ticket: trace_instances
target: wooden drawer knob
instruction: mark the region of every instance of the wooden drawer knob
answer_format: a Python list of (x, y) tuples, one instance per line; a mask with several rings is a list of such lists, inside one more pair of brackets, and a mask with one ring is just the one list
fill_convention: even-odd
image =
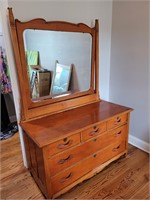
[(97, 140), (97, 138), (95, 138), (94, 137), (93, 142), (96, 142)]
[(72, 171), (68, 176), (61, 178), (60, 182), (63, 183), (68, 180), (73, 176), (73, 175)]
[(97, 155), (98, 154), (94, 154), (93, 157), (95, 158)]
[(73, 155), (69, 155), (67, 158), (61, 159), (58, 161), (58, 164), (63, 164), (68, 161), (72, 159), (73, 157)]
[(73, 140), (69, 140), (69, 141), (63, 144), (59, 144), (57, 147), (57, 149), (63, 149), (69, 146), (73, 143)]

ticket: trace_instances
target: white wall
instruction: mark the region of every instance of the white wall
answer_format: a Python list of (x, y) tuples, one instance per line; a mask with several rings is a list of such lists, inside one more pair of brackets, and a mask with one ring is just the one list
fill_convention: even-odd
[(134, 108), (132, 115), (131, 113), (130, 132), (130, 139), (132, 143), (148, 151), (149, 134), (150, 132), (149, 125), (150, 127), (149, 121), (150, 103), (149, 94), (150, 90), (149, 81), (150, 75), (149, 77), (148, 54), (148, 27), (149, 23), (148, 14), (148, 5), (150, 2), (146, 1), (113, 1), (112, 27), (111, 50), (110, 84), (110, 101), (122, 104)]
[(1, 46), (3, 50), (4, 49), (4, 45), (3, 36), (3, 32), (2, 27), (1, 16), (0, 18), (0, 48)]

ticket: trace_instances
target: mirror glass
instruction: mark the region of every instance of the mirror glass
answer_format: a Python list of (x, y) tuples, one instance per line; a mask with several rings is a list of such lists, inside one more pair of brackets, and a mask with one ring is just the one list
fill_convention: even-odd
[(42, 30), (26, 29), (23, 34), (24, 44), (26, 55), (27, 68), (28, 72), (31, 95), (32, 102), (34, 102), (48, 98), (58, 98), (64, 96), (82, 92), (89, 90), (91, 85), (91, 67), (92, 45), (92, 37), (89, 33), (73, 32), (51, 31), (46, 30)]

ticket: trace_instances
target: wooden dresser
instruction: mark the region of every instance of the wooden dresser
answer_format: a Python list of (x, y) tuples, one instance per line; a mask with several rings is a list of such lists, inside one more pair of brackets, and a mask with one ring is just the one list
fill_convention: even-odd
[[(26, 22), (22, 22), (14, 18), (11, 7), (9, 10), (9, 18), (13, 45), (15, 54), (18, 77), (20, 85), (21, 107), (21, 119), (20, 124), (24, 133), (24, 138), (28, 167), (34, 179), (45, 196), (49, 199), (58, 197), (82, 181), (95, 175), (103, 169), (109, 164), (123, 155), (127, 155), (129, 121), (131, 108), (126, 107), (101, 100), (99, 96), (99, 25), (98, 20), (95, 20), (95, 27), (90, 27), (84, 23), (74, 24), (69, 22), (55, 21), (47, 21), (43, 19), (37, 18)], [(43, 96), (38, 98), (33, 98), (32, 93), (32, 82), (29, 75), (29, 65), (26, 52), (29, 50), (36, 50), (40, 56), (41, 60), (47, 61), (47, 65), (51, 71), (51, 65), (48, 66), (48, 63), (58, 59), (65, 64), (71, 62), (73, 67), (72, 82), (73, 88), (68, 87), (68, 95), (63, 95), (66, 93), (56, 93), (55, 97), (51, 93), (47, 96)], [(58, 88), (63, 88), (63, 85), (68, 84), (68, 78), (64, 77), (65, 84), (61, 84)], [(54, 44), (60, 44), (59, 51), (55, 51)], [(28, 46), (30, 42), (26, 42), (28, 37), (32, 43), (32, 49)], [(88, 81), (86, 87), (82, 88), (83, 83), (85, 84), (84, 80)], [(58, 82), (61, 80), (60, 78), (61, 71), (59, 71)], [(43, 53), (44, 48), (49, 49), (46, 57), (47, 50)], [(34, 60), (36, 56), (32, 56), (30, 61)], [(57, 38), (59, 33), (59, 43)], [(54, 83), (50, 81), (50, 86)], [(52, 59), (49, 55), (53, 55)], [(38, 40), (34, 40), (38, 37)], [(52, 40), (48, 40), (52, 37)]]
[(131, 109), (126, 107), (103, 101), (88, 105), (61, 113), (41, 118), (27, 122), (22, 122), (21, 125), (23, 127), (24, 131), (26, 149), (29, 166), (31, 173), (42, 191), (47, 198), (53, 198), (57, 197), (82, 181), (91, 177), (100, 171), (106, 166), (123, 155), (127, 154), (128, 139), (129, 117)]

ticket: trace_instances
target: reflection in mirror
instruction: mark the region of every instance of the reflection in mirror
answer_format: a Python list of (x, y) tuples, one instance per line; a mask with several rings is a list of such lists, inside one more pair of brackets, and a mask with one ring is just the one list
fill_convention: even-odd
[(59, 94), (67, 92), (69, 88), (70, 81), (70, 77), (71, 73), (72, 65), (70, 66), (63, 65), (58, 63), (57, 61), (56, 63), (55, 72), (54, 72), (52, 84), (51, 85), (51, 89), (50, 94)]
[[(37, 101), (41, 97), (49, 96), (49, 98), (54, 98), (81, 92), (86, 91), (90, 89), (91, 81), (91, 60), (92, 38), (89, 33), (71, 32), (50, 31), (44, 30), (40, 30), (26, 29), (23, 35), (24, 41), (24, 45), (26, 53), (27, 67), (29, 78), (31, 95), (32, 101)], [(56, 76), (56, 70), (57, 60), (60, 65), (58, 66), (71, 66), (69, 72), (64, 74), (68, 75), (65, 77), (67, 85), (64, 91), (60, 89), (60, 92), (52, 92), (54, 88), (54, 84)]]

